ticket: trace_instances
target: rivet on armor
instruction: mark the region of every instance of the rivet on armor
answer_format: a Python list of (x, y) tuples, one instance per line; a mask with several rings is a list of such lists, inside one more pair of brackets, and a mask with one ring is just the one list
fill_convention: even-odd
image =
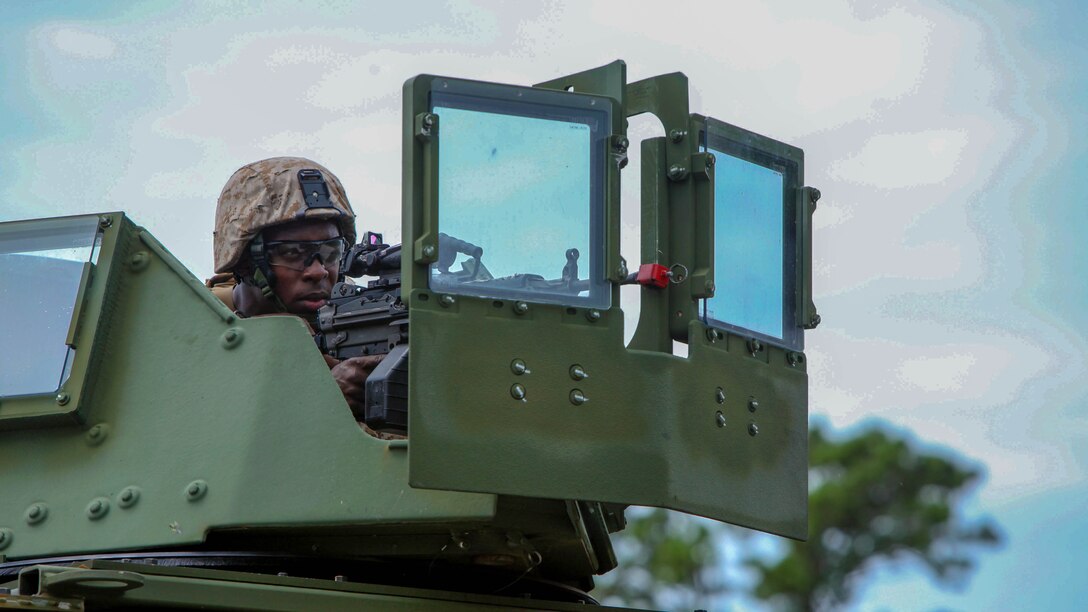
[(185, 491), (186, 498), (190, 501), (196, 501), (202, 498), (206, 495), (208, 487), (207, 483), (203, 480), (193, 480), (186, 488)]

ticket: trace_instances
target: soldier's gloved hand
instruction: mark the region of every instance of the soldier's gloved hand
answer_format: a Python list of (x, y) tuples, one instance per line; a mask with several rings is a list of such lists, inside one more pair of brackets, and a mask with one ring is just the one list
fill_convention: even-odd
[(361, 418), (363, 414), (365, 399), (365, 383), (368, 377), (384, 356), (380, 355), (374, 355), (351, 358), (337, 362), (333, 358), (326, 356), (326, 361), (331, 365), (331, 373), (339, 386), (353, 413)]

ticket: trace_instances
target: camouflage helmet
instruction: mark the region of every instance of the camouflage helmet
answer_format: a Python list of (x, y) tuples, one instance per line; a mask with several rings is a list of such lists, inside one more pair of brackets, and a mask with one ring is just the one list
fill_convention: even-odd
[[(231, 272), (243, 257), (251, 240), (266, 228), (288, 222), (306, 219), (329, 220), (336, 222), (342, 235), (353, 245), (355, 238), (354, 215), (343, 187), (338, 178), (325, 167), (310, 160), (298, 157), (276, 157), (255, 162), (238, 169), (226, 183), (218, 200), (213, 236), (214, 268), (216, 273)], [(307, 202), (301, 186), (300, 171), (309, 171), (306, 176), (311, 176), (316, 169), (328, 188), (327, 202)]]

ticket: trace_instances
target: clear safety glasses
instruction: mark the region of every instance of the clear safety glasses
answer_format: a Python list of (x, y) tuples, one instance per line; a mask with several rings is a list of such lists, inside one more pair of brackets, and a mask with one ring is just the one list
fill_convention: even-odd
[(298, 271), (306, 270), (315, 260), (320, 260), (321, 265), (331, 270), (337, 270), (346, 248), (346, 241), (342, 236), (333, 239), (317, 241), (270, 241), (265, 243), (265, 256), (269, 265), (287, 268)]

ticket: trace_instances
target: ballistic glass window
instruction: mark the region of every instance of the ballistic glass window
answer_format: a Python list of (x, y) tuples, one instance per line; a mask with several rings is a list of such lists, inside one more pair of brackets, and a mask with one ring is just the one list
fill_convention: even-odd
[(597, 97), (512, 86), (436, 78), (430, 93), (430, 111), (439, 116), (438, 145), (438, 225), (440, 236), (438, 262), (432, 265), (428, 284), (433, 291), (491, 298), (503, 298), (605, 309), (610, 306), (611, 294), (604, 270), (604, 207), (605, 143), (611, 127), (610, 109)]
[(709, 118), (702, 136), (703, 149), (715, 155), (714, 218), (714, 263), (716, 291), (714, 297), (703, 301), (707, 323), (795, 350), (803, 350), (803, 332), (795, 323), (797, 250), (796, 203), (803, 163), (799, 149)]
[(68, 376), (75, 350), (67, 344), (70, 328), (76, 324), (72, 317), (81, 283), (90, 280), (83, 270), (95, 262), (99, 237), (99, 217), (81, 216), (30, 222), (7, 223), (0, 232), (0, 330), (0, 397), (49, 394), (59, 389)]

